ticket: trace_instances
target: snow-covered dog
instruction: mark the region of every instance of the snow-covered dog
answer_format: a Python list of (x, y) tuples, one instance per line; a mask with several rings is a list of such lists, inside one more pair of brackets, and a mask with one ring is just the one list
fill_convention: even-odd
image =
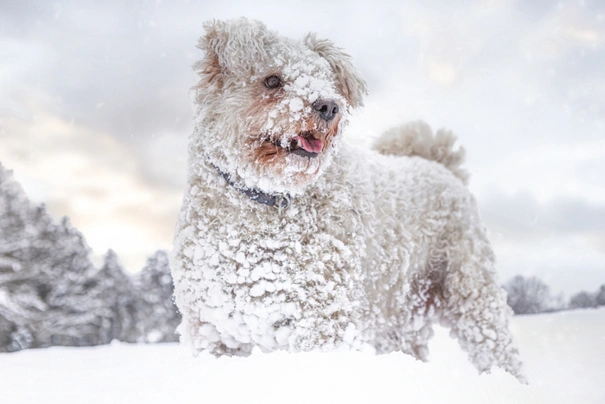
[(377, 353), (402, 351), (425, 361), (434, 323), (447, 326), (480, 371), (487, 371), (496, 364), (521, 379), (519, 358), (508, 328), (509, 307), (495, 278), (494, 257), (473, 198), (465, 186), (466, 172), (460, 168), (464, 150), (453, 151), (454, 136), (442, 130), (434, 135), (426, 124), (417, 122), (388, 131), (375, 144), (376, 151), (362, 150), (345, 144), (342, 132), (351, 109), (361, 106), (367, 89), (346, 53), (329, 41), (309, 34), (301, 42), (283, 38), (254, 20), (210, 21), (198, 45), (206, 54), (196, 67), (202, 79), (196, 89), (197, 115), (190, 145), (188, 184), (177, 229), (173, 259), (176, 302), (184, 318), (179, 331), (197, 352), (206, 350), (216, 355), (248, 355), (255, 346), (266, 352), (281, 349), (296, 351), (374, 348)]

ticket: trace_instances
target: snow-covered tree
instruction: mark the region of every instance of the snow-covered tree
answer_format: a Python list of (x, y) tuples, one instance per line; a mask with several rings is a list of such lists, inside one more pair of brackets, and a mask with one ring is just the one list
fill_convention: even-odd
[(535, 277), (526, 278), (519, 275), (509, 281), (504, 287), (508, 294), (507, 302), (513, 310), (515, 314), (532, 314), (550, 311), (552, 307), (552, 300), (549, 287), (539, 279)]
[(30, 325), (37, 321), (41, 312), (47, 309), (45, 302), (40, 295), (47, 293), (44, 283), (38, 280), (40, 268), (29, 263), (33, 257), (42, 255), (40, 251), (35, 251), (32, 247), (32, 242), (38, 235), (43, 228), (50, 225), (42, 208), (36, 208), (30, 204), (18, 183), (12, 179), (12, 173), (0, 165), (0, 344), (0, 351), (13, 350), (28, 348), (35, 344)]
[(48, 233), (48, 248), (51, 252), (51, 259), (41, 263), (42, 272), (48, 272), (44, 278), (46, 287), (48, 291), (45, 300), (49, 307), (56, 315), (44, 315), (42, 319), (42, 328), (48, 331), (50, 339), (49, 345), (71, 345), (75, 346), (100, 344), (105, 343), (107, 324), (105, 320), (108, 309), (103, 299), (91, 293), (90, 279), (94, 276), (96, 270), (89, 258), (91, 252), (82, 235), (72, 226), (67, 218), (63, 218), (58, 226)]
[(48, 213), (45, 207), (32, 204), (10, 172), (0, 164), (0, 351), (11, 351), (33, 347), (56, 345), (86, 345), (101, 343), (99, 336), (104, 325), (102, 319), (103, 303), (89, 296), (87, 282), (95, 271), (89, 259), (90, 251), (82, 236), (66, 218), (57, 223)]
[(602, 285), (598, 291), (596, 295), (595, 300), (596, 306), (605, 306), (605, 285)]
[(145, 266), (135, 279), (135, 282), (140, 300), (140, 318), (139, 325), (141, 342), (166, 342), (177, 341), (176, 328), (180, 322), (180, 316), (173, 301), (173, 284), (170, 272), (167, 252), (158, 250), (153, 256), (149, 257)]
[(156, 342), (177, 341), (175, 330), (180, 320), (172, 299), (173, 286), (166, 252), (159, 251), (149, 258), (145, 267), (134, 280), (124, 272), (114, 251), (109, 250), (100, 269), (94, 267), (89, 258), (91, 252), (82, 235), (72, 226), (66, 217), (56, 223), (44, 207), (32, 204), (10, 172), (0, 164), (0, 352), (56, 345), (82, 346), (104, 344), (116, 339), (127, 342)]
[(596, 296), (587, 292), (583, 291), (578, 293), (571, 297), (569, 305), (569, 309), (586, 308), (591, 308), (597, 306), (596, 300)]
[(87, 283), (90, 286), (91, 294), (103, 302), (104, 312), (104, 322), (106, 326), (104, 329), (104, 341), (109, 343), (112, 339), (116, 339), (127, 342), (137, 342), (138, 338), (136, 325), (137, 319), (137, 296), (132, 280), (125, 272), (119, 261), (117, 254), (112, 250), (108, 250), (104, 257), (104, 261), (102, 266), (98, 271)]

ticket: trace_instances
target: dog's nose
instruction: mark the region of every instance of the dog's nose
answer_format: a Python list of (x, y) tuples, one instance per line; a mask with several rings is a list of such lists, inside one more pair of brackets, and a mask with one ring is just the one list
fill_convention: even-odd
[(321, 99), (321, 98), (313, 103), (313, 108), (319, 113), (320, 117), (326, 121), (332, 120), (339, 112), (339, 108), (337, 103), (332, 99)]

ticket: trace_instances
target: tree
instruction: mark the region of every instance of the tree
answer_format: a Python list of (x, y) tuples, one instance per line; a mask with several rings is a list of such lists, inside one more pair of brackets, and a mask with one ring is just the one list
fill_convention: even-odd
[(96, 271), (89, 258), (90, 250), (81, 234), (64, 217), (58, 224), (48, 213), (45, 207), (32, 204), (10, 172), (0, 165), (0, 317), (0, 351), (11, 351), (28, 348), (56, 345), (88, 345), (102, 343), (103, 313), (105, 309), (101, 300), (89, 295), (87, 282)]
[(175, 330), (181, 319), (172, 300), (173, 286), (166, 252), (159, 251), (149, 258), (145, 267), (134, 280), (125, 273), (115, 253), (111, 249), (106, 253), (102, 267), (97, 270), (90, 260), (90, 249), (81, 235), (65, 217), (57, 223), (44, 207), (32, 204), (10, 172), (0, 164), (0, 352), (58, 345), (83, 346), (105, 344), (114, 339), (129, 342), (156, 342), (177, 341)]
[(104, 307), (103, 318), (105, 326), (103, 330), (103, 342), (107, 343), (114, 339), (129, 342), (137, 342), (138, 337), (136, 328), (137, 314), (137, 297), (133, 281), (125, 272), (119, 261), (117, 254), (111, 249), (106, 252), (102, 266), (87, 283), (91, 294), (101, 301)]
[(145, 266), (135, 279), (136, 286), (140, 300), (140, 313), (141, 317), (139, 322), (140, 342), (167, 342), (178, 341), (176, 330), (181, 318), (173, 301), (173, 282), (171, 277), (167, 253), (163, 251), (158, 251), (148, 259)]
[(533, 314), (552, 310), (550, 291), (549, 287), (542, 281), (535, 277), (526, 278), (519, 275), (509, 281), (504, 287), (508, 294), (507, 302), (513, 310), (515, 314)]
[(605, 285), (602, 285), (596, 295), (595, 300), (596, 306), (605, 306)]
[(12, 177), (12, 172), (7, 170), (0, 164), (0, 344), (0, 351), (12, 351), (31, 347), (36, 344), (29, 325), (39, 320), (40, 314), (48, 308), (41, 296), (47, 293), (41, 274), (40, 267), (29, 263), (34, 257), (44, 257), (43, 249), (36, 249), (33, 242), (45, 227), (50, 225), (42, 207), (36, 208), (30, 204), (20, 186)]
[(570, 309), (585, 308), (591, 308), (597, 306), (595, 297), (594, 295), (584, 291), (582, 291), (571, 297), (569, 305)]

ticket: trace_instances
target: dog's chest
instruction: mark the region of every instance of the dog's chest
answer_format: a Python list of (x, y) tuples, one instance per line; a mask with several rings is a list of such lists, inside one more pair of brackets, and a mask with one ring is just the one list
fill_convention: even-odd
[(269, 350), (279, 348), (302, 350), (325, 345), (335, 347), (348, 340), (351, 345), (354, 339), (354, 325), (364, 294), (360, 287), (362, 243), (363, 239), (356, 231), (357, 224), (349, 218), (346, 222), (331, 203), (316, 202), (305, 205), (295, 205), (280, 214), (276, 209), (248, 203), (236, 210), (221, 206), (194, 212), (197, 219), (191, 228), (190, 243), (184, 254), (190, 258), (189, 275), (197, 278), (195, 295), (202, 302), (200, 313), (202, 320), (214, 324), (220, 324), (224, 331), (240, 342), (251, 342)]

